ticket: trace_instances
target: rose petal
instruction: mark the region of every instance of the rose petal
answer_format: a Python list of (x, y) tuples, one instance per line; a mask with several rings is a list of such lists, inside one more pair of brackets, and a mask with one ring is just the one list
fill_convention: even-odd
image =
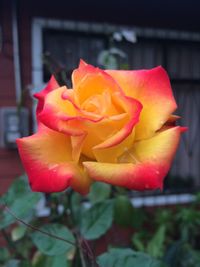
[(50, 92), (54, 90), (55, 89), (59, 88), (59, 85), (56, 80), (54, 76), (52, 75), (47, 85), (43, 90), (39, 92), (34, 94), (34, 97), (38, 99), (38, 103), (36, 111), (36, 115), (37, 114), (42, 111), (44, 103), (45, 96)]
[(162, 189), (163, 185), (163, 180), (165, 176), (169, 170), (170, 166), (179, 142), (181, 132), (180, 127), (174, 127), (158, 134), (152, 138), (134, 143), (133, 148), (125, 152), (119, 159), (121, 163), (116, 164), (112, 163), (86, 162), (82, 162), (92, 179), (127, 188), (137, 190), (155, 189), (159, 188)]
[(22, 138), (17, 140), (20, 155), (25, 169), (28, 175), (31, 187), (33, 191), (47, 192), (47, 193), (63, 191), (75, 180), (80, 180), (80, 187), (77, 186), (76, 190), (83, 194), (89, 191), (89, 183), (84, 182), (85, 187), (81, 184), (82, 172), (76, 164), (72, 160), (72, 149), (70, 137), (63, 134), (51, 130), (44, 126), (40, 128), (39, 132), (29, 137)]
[[(112, 147), (118, 145), (117, 151), (115, 147), (114, 150), (115, 152), (118, 151), (117, 155), (123, 153), (123, 146), (118, 144), (122, 142), (132, 133), (134, 126), (138, 123), (139, 119), (139, 115), (142, 108), (142, 105), (136, 100), (125, 96), (118, 92), (112, 93), (112, 97), (116, 103), (115, 104), (123, 113), (113, 116), (106, 118), (96, 123), (95, 128), (93, 123), (85, 122), (86, 130), (88, 134), (84, 142), (83, 153), (87, 156), (93, 159), (97, 159), (101, 161), (100, 158), (102, 158), (104, 149)], [(116, 159), (116, 155), (113, 155), (113, 160)], [(131, 143), (135, 140), (131, 139)], [(125, 140), (128, 147), (129, 149), (129, 146)]]
[[(86, 155), (92, 158), (94, 158), (91, 151), (91, 147), (95, 146), (95, 149), (102, 149), (114, 146), (121, 142), (132, 132), (133, 128), (137, 123), (139, 121), (139, 117), (142, 107), (140, 102), (130, 97), (126, 97), (121, 89), (111, 76), (107, 74), (103, 71), (81, 61), (79, 68), (74, 71), (72, 79), (75, 92), (76, 100), (79, 104), (85, 105), (86, 99), (90, 99), (93, 95), (103, 95), (104, 91), (109, 91), (110, 95), (112, 96), (113, 102), (118, 114), (127, 113), (128, 117), (127, 121), (120, 127), (112, 127), (108, 135), (98, 141), (95, 137), (100, 134), (95, 135), (91, 133), (93, 125), (87, 132), (89, 133), (84, 145), (83, 150)], [(107, 129), (110, 129), (110, 124), (109, 120), (105, 119), (98, 123), (96, 127), (99, 128), (100, 132), (104, 132), (103, 128), (108, 128), (104, 131), (108, 132)], [(107, 126), (101, 128), (97, 126), (99, 126), (103, 124)]]
[(39, 121), (40, 121), (48, 127), (54, 130), (75, 136), (85, 135), (85, 131), (82, 125), (82, 121), (90, 121), (95, 122), (99, 121), (103, 119), (101, 116), (95, 117), (90, 114), (82, 112), (74, 103), (72, 98), (73, 96), (73, 91), (68, 89), (64, 86), (49, 93), (45, 98), (44, 102), (43, 109), (38, 116)]
[(112, 135), (105, 140), (105, 141), (96, 146), (95, 145), (95, 149), (99, 149), (111, 147), (116, 145), (123, 141), (132, 132), (133, 128), (138, 122), (140, 119), (140, 113), (142, 109), (142, 106), (140, 102), (132, 98), (124, 96), (123, 94), (116, 92), (118, 93), (113, 94), (113, 96), (116, 96), (117, 101), (120, 106), (124, 109), (128, 116), (128, 120), (123, 126), (116, 134)]
[(78, 162), (79, 160), (80, 155), (82, 150), (83, 144), (86, 137), (86, 134), (82, 134), (84, 135), (76, 136), (71, 136), (70, 139), (71, 137), (72, 153), (72, 157), (73, 161)]
[(92, 159), (95, 159), (95, 154), (94, 156), (93, 149), (94, 147), (108, 139), (109, 137), (114, 135), (127, 123), (128, 119), (129, 116), (125, 113), (117, 116), (106, 118), (103, 120), (99, 122), (94, 124), (94, 123), (88, 121), (83, 123), (85, 124), (84, 125), (87, 130), (87, 135), (84, 141), (84, 144), (82, 149), (82, 153), (88, 157)]
[(73, 88), (75, 92), (75, 102), (80, 106), (86, 100), (92, 96), (97, 95), (101, 95), (105, 90), (110, 92), (111, 94), (115, 92), (119, 92), (123, 93), (121, 89), (114, 79), (104, 71), (98, 68), (96, 68), (91, 65), (80, 64), (78, 69), (74, 70), (72, 76)]
[(133, 129), (132, 133), (130, 133), (128, 137), (123, 140), (123, 141), (119, 143), (114, 146), (102, 148), (95, 147), (93, 148), (93, 152), (97, 161), (100, 162), (107, 162), (112, 163), (117, 162), (119, 156), (127, 149), (131, 147), (132, 147), (134, 140), (135, 132)]
[(83, 195), (85, 195), (89, 193), (89, 189), (93, 181), (89, 176), (87, 172), (82, 168), (84, 167), (79, 167), (77, 175), (74, 175), (70, 182), (70, 186), (76, 191)]
[(142, 103), (143, 107), (140, 118), (140, 122), (136, 128), (136, 140), (146, 139), (154, 135), (155, 132), (160, 129), (167, 120), (171, 114), (177, 107), (173, 95), (168, 76), (164, 69), (162, 67), (158, 67), (150, 70), (128, 71), (121, 71), (111, 70), (105, 71), (110, 75), (116, 80), (126, 95), (137, 99)]

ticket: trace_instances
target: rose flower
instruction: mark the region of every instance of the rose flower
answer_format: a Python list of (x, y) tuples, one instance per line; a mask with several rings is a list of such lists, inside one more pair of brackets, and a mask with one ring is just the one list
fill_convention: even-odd
[(81, 194), (87, 194), (92, 181), (99, 181), (136, 190), (163, 189), (163, 180), (169, 170), (171, 163), (176, 151), (183, 128), (175, 125), (176, 116), (172, 115), (177, 106), (175, 101), (167, 74), (161, 66), (150, 70), (127, 71), (115, 70), (101, 70), (81, 61), (79, 66), (72, 74), (73, 89), (68, 89), (64, 86), (60, 87), (53, 76), (45, 89), (34, 95), (38, 100), (37, 112), (38, 130), (35, 134), (17, 140), (20, 155), (25, 169), (28, 175), (32, 191), (49, 192), (56, 192), (64, 190), (70, 186)]

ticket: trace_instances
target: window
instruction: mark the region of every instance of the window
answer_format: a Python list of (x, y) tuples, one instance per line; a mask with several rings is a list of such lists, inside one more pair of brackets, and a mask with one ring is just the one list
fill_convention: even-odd
[(44, 78), (45, 82), (49, 80), (50, 74), (53, 72), (58, 73), (63, 70), (66, 75), (63, 79), (67, 79), (67, 84), (70, 84), (71, 73), (73, 69), (77, 68), (80, 58), (91, 64), (97, 65), (97, 59), (100, 52), (106, 48), (107, 39), (105, 35), (97, 34), (91, 34), (80, 32), (72, 32), (68, 31), (52, 30), (48, 29), (43, 31), (43, 53), (46, 63), (44, 66)]

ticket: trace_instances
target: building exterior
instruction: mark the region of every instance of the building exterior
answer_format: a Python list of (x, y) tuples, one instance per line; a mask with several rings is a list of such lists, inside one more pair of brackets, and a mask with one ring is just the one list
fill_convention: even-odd
[[(0, 149), (0, 194), (4, 192), (15, 177), (23, 173), (23, 169), (16, 148), (12, 145), (5, 144), (4, 136), (10, 130), (4, 124), (3, 117), (7, 107), (9, 112), (14, 107), (22, 116), (19, 128), (19, 135), (26, 135), (34, 130), (34, 120), (33, 111), (36, 103), (32, 100), (32, 94), (44, 86), (53, 71), (61, 81), (64, 74), (68, 84), (71, 71), (76, 67), (80, 57), (95, 65), (103, 65), (99, 58), (103, 50), (110, 53), (110, 49), (115, 48), (114, 59), (111, 55), (111, 64), (117, 64), (117, 67), (134, 69), (155, 67), (162, 64), (169, 72), (179, 107), (178, 113), (184, 117), (180, 124), (189, 126), (191, 130), (184, 136), (171, 174), (175, 179), (173, 181), (182, 181), (184, 186), (200, 186), (200, 168), (198, 162), (200, 154), (200, 142), (198, 136), (200, 125), (199, 109), (200, 105), (200, 36), (198, 32), (200, 25), (195, 20), (195, 8), (193, 4), (194, 17), (189, 16), (191, 10), (184, 7), (178, 17), (169, 7), (167, 11), (171, 11), (171, 20), (167, 20), (166, 15), (162, 17), (163, 11), (156, 11), (157, 17), (147, 11), (155, 11), (153, 4), (143, 9), (142, 5), (136, 4), (133, 12), (134, 5), (127, 1), (115, 4), (114, 1), (98, 3), (94, 5), (93, 1), (74, 3), (61, 0), (55, 4), (50, 1), (0, 0), (0, 95), (1, 121), (0, 128), (2, 141)], [(11, 129), (16, 121), (11, 119)], [(11, 139), (18, 135), (9, 135)], [(187, 20), (187, 15), (190, 19), (190, 25)], [(22, 111), (22, 107), (25, 107), (24, 114)], [(145, 18), (141, 18), (142, 11)]]

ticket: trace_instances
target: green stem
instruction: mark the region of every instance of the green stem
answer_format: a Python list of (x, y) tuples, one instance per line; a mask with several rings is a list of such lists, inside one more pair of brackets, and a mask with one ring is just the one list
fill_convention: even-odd
[(7, 206), (6, 204), (5, 206), (5, 210), (10, 214), (18, 221), (22, 223), (24, 225), (30, 228), (43, 234), (56, 239), (59, 240), (60, 240), (67, 243), (72, 245), (76, 247), (76, 244), (70, 241), (63, 238), (47, 232), (39, 229), (36, 227), (28, 223), (27, 223), (21, 219), (16, 216)]
[(86, 264), (83, 252), (82, 247), (80, 242), (79, 246), (79, 250), (80, 256), (82, 267), (87, 267)]

